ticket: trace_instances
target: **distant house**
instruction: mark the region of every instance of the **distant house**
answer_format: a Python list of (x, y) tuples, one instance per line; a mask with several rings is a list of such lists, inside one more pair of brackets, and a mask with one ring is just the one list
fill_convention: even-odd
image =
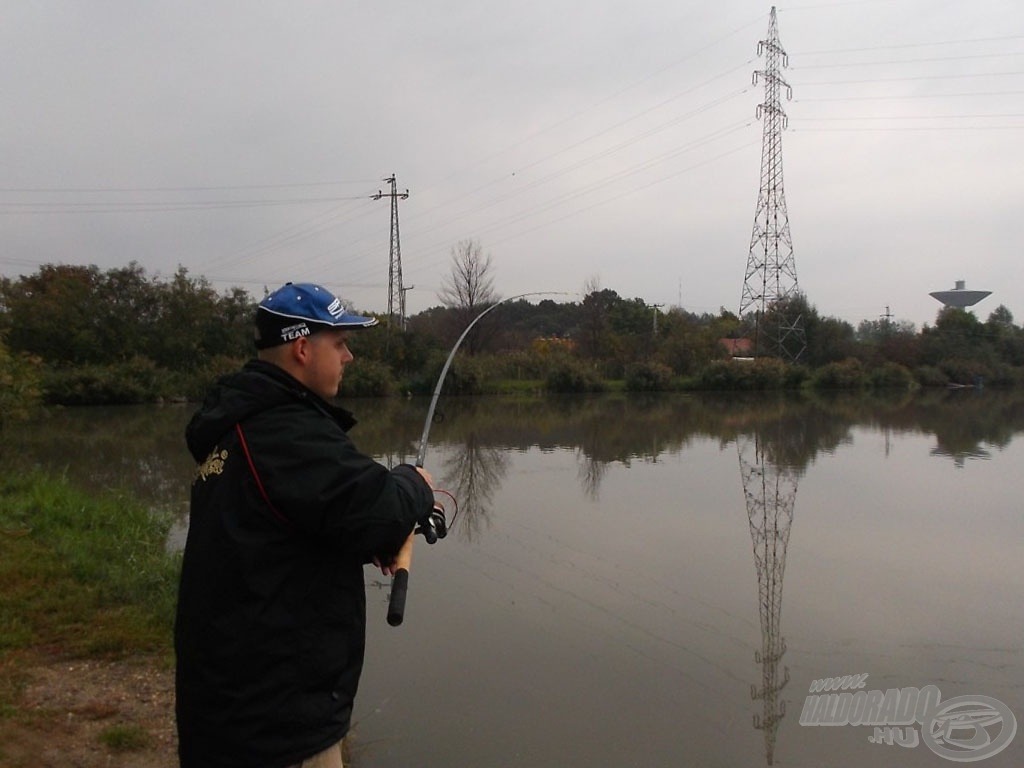
[(747, 338), (723, 338), (718, 341), (727, 351), (731, 357), (751, 357), (753, 354), (753, 341)]

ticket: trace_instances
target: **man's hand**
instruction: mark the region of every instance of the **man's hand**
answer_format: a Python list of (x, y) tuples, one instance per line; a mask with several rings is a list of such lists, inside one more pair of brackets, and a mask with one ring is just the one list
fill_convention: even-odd
[(432, 489), (434, 488), (434, 485), (431, 474), (421, 467), (415, 467), (416, 471), (421, 475)]
[[(388, 576), (393, 576), (398, 569), (403, 568), (408, 570), (411, 563), (411, 558), (412, 544), (415, 528), (414, 528), (395, 557), (390, 562), (383, 562), (378, 555), (373, 558), (373, 563), (376, 567), (380, 568), (383, 575)], [(414, 467), (432, 490), (434, 488), (433, 479), (429, 472), (421, 467)]]
[(375, 566), (379, 567), (384, 576), (393, 576), (401, 567), (409, 571), (411, 562), (414, 533), (411, 532), (395, 557), (390, 563), (382, 563), (378, 557), (374, 557), (373, 561)]

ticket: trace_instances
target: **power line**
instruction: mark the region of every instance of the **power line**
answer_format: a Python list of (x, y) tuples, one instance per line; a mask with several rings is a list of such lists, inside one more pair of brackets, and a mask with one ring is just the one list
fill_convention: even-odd
[(943, 47), (955, 44), (970, 44), (982, 42), (1000, 42), (1024, 39), (1024, 35), (978, 38), (969, 38), (941, 41), (874, 46), (851, 48), (824, 49), (808, 51), (799, 51), (792, 54), (793, 56), (816, 55), (829, 55), (839, 53), (844, 53), (886, 50), (894, 50), (924, 47)]
[[(529, 142), (555, 129), (577, 121), (579, 117), (649, 81), (660, 74), (675, 68), (704, 52), (722, 43), (763, 19), (763, 13), (720, 37), (674, 61), (594, 102), (530, 134), (525, 137), (481, 158), (447, 177), (450, 178), (482, 164)], [(472, 196), (479, 189), (462, 196)], [(485, 186), (498, 182), (494, 181)]]
[[(502, 238), (492, 241), (490, 245), (497, 245), (527, 234), (540, 230), (629, 196), (643, 190), (665, 182), (671, 179), (709, 165), (755, 145), (749, 142), (691, 165), (685, 168), (626, 191), (569, 212), (554, 219), (548, 220), (527, 229), (514, 232)], [(488, 232), (530, 217), (523, 215), (514, 220), (503, 222), (480, 231)], [(419, 265), (418, 269), (425, 269), (441, 263), (436, 261), (423, 265)], [(551, 204), (540, 211), (531, 212), (536, 213), (555, 207)], [(424, 253), (434, 252), (428, 249)]]
[(374, 210), (369, 200), (365, 198), (360, 198), (362, 204), (352, 209), (348, 209), (340, 207), (318, 214), (258, 240), (249, 246), (229, 256), (213, 258), (210, 262), (222, 267), (229, 266), (245, 259), (251, 259), (266, 255), (328, 231), (367, 215)]
[(940, 94), (911, 94), (864, 96), (827, 97), (817, 97), (797, 99), (797, 103), (816, 102), (854, 101), (899, 100), (947, 98), (986, 97), (1016, 95), (1024, 94), (1024, 90), (1013, 90), (1009, 91), (989, 92), (967, 92)]
[[(648, 108), (635, 112), (628, 117), (544, 156), (518, 167), (512, 176), (553, 159), (606, 134), (685, 96), (707, 86), (716, 81), (733, 73), (749, 64), (750, 60), (709, 78)], [(474, 197), (484, 190), (508, 178), (507, 173), (502, 175), (454, 198), (448, 200), (413, 215), (410, 220), (421, 218), (437, 210), (466, 198)], [(530, 138), (540, 135), (549, 129), (568, 121), (562, 121), (534, 134)], [(612, 98), (607, 98), (590, 107), (586, 111)], [(506, 151), (526, 141), (524, 140), (518, 144), (514, 144), (502, 151)], [(648, 77), (634, 84), (631, 88), (648, 79)], [(714, 104), (721, 103), (724, 98), (711, 103)], [(734, 94), (739, 96), (745, 89)]]
[[(440, 229), (452, 222), (480, 212), (503, 202), (525, 194), (538, 187), (613, 154), (644, 139), (663, 131), (725, 102), (740, 94), (747, 93), (745, 88), (704, 105), (690, 112), (647, 130), (640, 134), (610, 147), (595, 152), (561, 169), (556, 170), (513, 191), (500, 196), (481, 206), (458, 214), (425, 230), (419, 230), (420, 234)], [(671, 151), (653, 159), (645, 161), (635, 168), (648, 168), (651, 164), (678, 156), (684, 149)], [(730, 131), (750, 122), (743, 121), (723, 129)], [(704, 137), (696, 143), (703, 143), (708, 137)], [(712, 138), (722, 131), (716, 131), (711, 134)], [(695, 142), (690, 142), (686, 147), (692, 147)]]
[(359, 181), (332, 181), (289, 183), (215, 186), (121, 187), (100, 186), (96, 187), (0, 187), (0, 192), (34, 193), (150, 193), (242, 190), (308, 188), (331, 186), (354, 185), (367, 185), (375, 183), (375, 180), (363, 180)]
[(950, 75), (935, 75), (908, 77), (880, 78), (853, 80), (812, 81), (798, 83), (793, 85), (802, 88), (820, 86), (849, 85), (857, 85), (881, 83), (911, 82), (935, 80), (973, 79), (979, 78), (1024, 75), (1024, 69), (1006, 72), (974, 73)]
[[(336, 226), (335, 221), (344, 214), (337, 211), (320, 214), (305, 221), (315, 224), (315, 229), (309, 232), (305, 225), (295, 225), (281, 233), (275, 234), (261, 240), (243, 251), (225, 259), (214, 257), (213, 262), (206, 262), (207, 267), (214, 265), (221, 269), (244, 258), (257, 258), (282, 247), (310, 237), (317, 232)], [(757, 22), (756, 18), (702, 47), (689, 52), (679, 59), (638, 80), (562, 120), (558, 121), (512, 145), (517, 146), (541, 134), (573, 121), (581, 114), (588, 111), (621, 95), (658, 75), (694, 58), (701, 53), (712, 48), (721, 42)], [(77, 188), (79, 191), (89, 189), (104, 193), (117, 191), (138, 193), (142, 191), (191, 191), (207, 189), (243, 189), (245, 185), (223, 186), (218, 187), (193, 185), (186, 187), (101, 187)], [(727, 74), (734, 70), (730, 70), (689, 89), (653, 107), (648, 108), (633, 116), (633, 119), (650, 112)], [(155, 200), (148, 203), (134, 201), (123, 206), (134, 211), (148, 208), (148, 212), (160, 212), (160, 207)], [(164, 205), (169, 210), (187, 210), (198, 207), (196, 203), (191, 204), (180, 201), (170, 205)], [(230, 208), (241, 205), (240, 201), (217, 201), (200, 206), (208, 208), (214, 205)], [(358, 268), (368, 270), (372, 269), (363, 258), (364, 252), (353, 254), (345, 261), (351, 263), (362, 261), (365, 266)], [(584, 163), (577, 163), (570, 169), (565, 169), (551, 174), (547, 177), (548, 181), (568, 173), (580, 167), (585, 167)], [(499, 222), (497, 226), (508, 226), (529, 217), (528, 212), (515, 215), (511, 222)], [(548, 203), (542, 207), (541, 211), (550, 209), (571, 200), (573, 196)], [(645, 134), (620, 143), (618, 149), (654, 133), (649, 130)], [(261, 184), (263, 185), (247, 185), (251, 188), (283, 188), (291, 185)], [(593, 154), (594, 158), (607, 156), (618, 148), (602, 150)], [(68, 206), (61, 208), (50, 202), (48, 212), (68, 210)], [(605, 133), (630, 121), (624, 120), (600, 133)], [(91, 211), (102, 211), (101, 204), (97, 203), (91, 206)], [(535, 161), (530, 165), (536, 165), (560, 153)], [(119, 207), (108, 202), (109, 212), (114, 212)], [(583, 143), (577, 142), (563, 149), (567, 151)], [(325, 252), (313, 259), (326, 258), (329, 254)], [(452, 224), (451, 218), (446, 222), (442, 221), (441, 226)], [(589, 188), (596, 189), (602, 185), (593, 183)], [(355, 240), (353, 244), (367, 239), (363, 237)], [(53, 191), (68, 192), (69, 188)], [(270, 201), (262, 201), (260, 205), (267, 205)], [(331, 249), (331, 253), (337, 253), (337, 247)], [(294, 186), (307, 186), (321, 182), (312, 182), (306, 185)], [(346, 221), (351, 220), (352, 216), (345, 216)], [(90, 206), (76, 206), (84, 209)], [(544, 182), (535, 182), (533, 186)], [(33, 188), (39, 191), (44, 188)], [(81, 211), (72, 210), (75, 214)], [(476, 212), (481, 209), (477, 205)], [(627, 173), (634, 172), (631, 168)], [(763, 18), (760, 14), (757, 19)]]
[(987, 119), (1024, 117), (1024, 113), (979, 113), (977, 114), (938, 115), (911, 116), (907, 115), (895, 116), (868, 116), (860, 117), (854, 116), (807, 118), (800, 118), (799, 123), (810, 122), (843, 121), (856, 120), (915, 120), (964, 119)]
[(155, 213), (272, 207), (329, 203), (363, 199), (360, 197), (324, 197), (320, 198), (307, 198), (219, 201), (206, 200), (189, 202), (169, 201), (139, 202), (121, 202), (116, 204), (87, 202), (45, 202), (41, 201), (21, 202), (0, 202), (0, 215), (102, 214), (119, 213)]
[(841, 68), (871, 66), (941, 62), (964, 60), (972, 60), (994, 58), (1002, 58), (1018, 56), (1024, 56), (1024, 52), (1012, 52), (1008, 53), (963, 55), (896, 60), (889, 60), (843, 63), (812, 65), (805, 65), (798, 67), (793, 67), (793, 71), (802, 71), (818, 69)]
[(801, 133), (842, 132), (927, 132), (950, 131), (987, 131), (1024, 130), (1024, 124), (1017, 126), (928, 126), (906, 127), (852, 127), (820, 128), (791, 128), (792, 131)]

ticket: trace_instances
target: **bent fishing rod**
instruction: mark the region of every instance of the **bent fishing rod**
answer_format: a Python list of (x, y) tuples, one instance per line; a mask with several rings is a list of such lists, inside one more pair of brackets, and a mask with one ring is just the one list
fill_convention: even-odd
[[(562, 292), (531, 292), (508, 297), (491, 305), (478, 314), (466, 327), (453, 345), (438, 377), (429, 406), (420, 440), (415, 466), (423, 469), (430, 429), (432, 425), (437, 404), (446, 377), (456, 354), (463, 341), (476, 324), (490, 312), (508, 301), (534, 296), (551, 295), (570, 295)], [(398, 626), (403, 622), (409, 577), (408, 562), (400, 565), (393, 575), (387, 617), (388, 623), (392, 626)], [(448, 527), (443, 506), (436, 502), (433, 509), (414, 529), (414, 533), (421, 533), (428, 543), (432, 544), (447, 535)], [(457, 502), (455, 502), (455, 514), (457, 515)], [(453, 514), (452, 523), (456, 520)]]

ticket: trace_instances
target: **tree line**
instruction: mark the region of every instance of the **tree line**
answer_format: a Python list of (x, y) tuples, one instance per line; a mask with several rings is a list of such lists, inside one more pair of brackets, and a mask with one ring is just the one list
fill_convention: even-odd
[[(857, 326), (822, 314), (801, 294), (785, 309), (802, 317), (806, 346), (796, 364), (769, 358), (737, 361), (727, 340), (752, 338), (754, 317), (741, 318), (723, 308), (717, 313), (694, 313), (677, 306), (664, 311), (638, 298), (627, 299), (591, 280), (580, 300), (509, 300), (481, 321), (466, 340), (445, 385), (447, 393), (468, 393), (522, 388), (589, 392), (614, 384), (631, 390), (892, 387), (1024, 384), (1024, 333), (1006, 307), (997, 307), (984, 323), (969, 311), (945, 308), (919, 332), (906, 322), (866, 321)], [(161, 398), (197, 399), (217, 376), (235, 369), (253, 354), (252, 319), (258, 298), (237, 287), (220, 293), (204, 278), (181, 268), (167, 279), (151, 275), (137, 263), (104, 271), (95, 266), (43, 265), (32, 275), (0, 279), (0, 414), (13, 415), (32, 398), (66, 404), (146, 402)], [(443, 279), (438, 305), (410, 317), (400, 328), (381, 314), (382, 328), (354, 336), (356, 363), (346, 374), (343, 395), (372, 395), (430, 391), (453, 343), (479, 312), (498, 301), (490, 260), (475, 241), (465, 241), (452, 250), (451, 272)]]

